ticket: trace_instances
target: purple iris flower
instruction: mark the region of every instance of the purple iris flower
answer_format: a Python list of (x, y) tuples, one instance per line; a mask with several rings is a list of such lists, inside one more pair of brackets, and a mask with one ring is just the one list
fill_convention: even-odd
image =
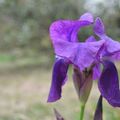
[[(115, 60), (119, 60), (120, 58), (120, 43), (113, 40), (109, 37), (106, 35), (105, 31), (104, 26), (100, 18), (97, 18), (94, 24), (94, 30), (95, 34), (101, 39), (98, 41), (92, 36), (91, 35), (84, 43), (80, 42), (80, 44), (78, 41), (77, 34), (79, 30), (83, 27), (93, 24), (93, 16), (89, 13), (85, 13), (77, 20), (59, 20), (53, 23), (50, 28), (50, 35), (54, 48), (56, 56), (56, 59), (54, 64), (53, 71), (52, 82), (48, 99), (48, 102), (53, 102), (61, 98), (62, 88), (62, 87), (65, 83), (67, 79), (67, 74), (68, 68), (70, 64), (77, 68), (81, 71), (83, 71), (87, 68), (91, 67), (92, 65), (93, 73), (93, 79), (98, 79), (98, 84), (101, 94), (112, 106), (119, 107), (120, 105), (120, 96), (119, 83), (117, 70), (113, 62)], [(103, 69), (101, 71), (101, 65), (103, 65)]]
[[(71, 64), (72, 63), (77, 66), (77, 60), (74, 64), (73, 61), (78, 59), (76, 59), (77, 57), (76, 48), (77, 47), (79, 46), (77, 35), (77, 33), (80, 29), (81, 28), (92, 24), (93, 22), (93, 17), (90, 13), (86, 13), (79, 18), (81, 19), (75, 20), (59, 20), (53, 23), (50, 27), (50, 35), (53, 45), (53, 46), (55, 50), (56, 57), (53, 69), (52, 82), (50, 91), (48, 99), (48, 102), (53, 102), (61, 98), (62, 86), (66, 81), (67, 79), (67, 73), (69, 64)], [(70, 56), (72, 58), (74, 59), (72, 60), (71, 61), (68, 57)], [(61, 53), (64, 53), (65, 55), (66, 56), (62, 56)], [(62, 52), (65, 51), (66, 51), (66, 53)], [(84, 47), (83, 45), (79, 45), (82, 46)], [(80, 49), (82, 48), (80, 47), (79, 47)], [(75, 53), (76, 55), (74, 55)], [(71, 56), (72, 55), (74, 56)]]
[(113, 106), (116, 107), (120, 107), (120, 95), (119, 84), (118, 73), (116, 67), (113, 62), (119, 60), (120, 60), (120, 43), (111, 39), (111, 38), (107, 36), (105, 32), (105, 28), (103, 23), (101, 19), (99, 18), (97, 18), (94, 25), (94, 30), (95, 34), (99, 36), (99, 37), (105, 41), (104, 45), (100, 52), (102, 52), (99, 55), (99, 60), (103, 65), (103, 69), (100, 77), (98, 82), (98, 86), (102, 96)]

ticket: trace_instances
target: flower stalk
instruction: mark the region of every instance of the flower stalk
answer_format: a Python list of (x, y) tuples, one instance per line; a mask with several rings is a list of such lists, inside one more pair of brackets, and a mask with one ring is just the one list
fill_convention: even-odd
[(80, 120), (83, 120), (85, 108), (85, 104), (81, 104), (80, 107)]

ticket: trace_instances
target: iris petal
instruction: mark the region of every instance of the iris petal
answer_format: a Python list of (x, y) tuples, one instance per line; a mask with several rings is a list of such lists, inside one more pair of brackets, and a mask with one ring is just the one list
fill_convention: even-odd
[(84, 21), (88, 21), (92, 23), (93, 23), (94, 19), (93, 20), (93, 15), (90, 13), (88, 12), (84, 14), (80, 17), (79, 21), (80, 20)]
[(109, 103), (110, 104), (115, 107), (120, 107), (120, 94), (119, 85), (118, 74), (117, 70), (115, 66), (112, 62), (108, 61), (104, 61), (103, 63), (104, 67), (100, 78), (98, 83), (99, 89), (101, 93), (101, 94)]
[[(100, 64), (99, 63), (95, 65), (93, 69), (93, 80), (98, 80), (96, 79), (100, 78), (101, 72)], [(92, 36), (88, 37), (89, 38), (85, 41), (88, 42), (93, 42), (97, 41), (94, 36)], [(100, 48), (100, 49), (97, 54), (98, 54), (102, 51), (102, 48)], [(100, 46), (102, 47), (104, 46)], [(99, 55), (97, 55), (97, 56), (98, 56)]]
[(101, 39), (104, 39), (106, 43), (106, 52), (105, 56), (109, 57), (109, 59), (116, 60), (120, 60), (120, 42), (113, 40), (109, 37), (107, 36), (105, 36)]
[(104, 35), (105, 35), (105, 30), (104, 25), (101, 19), (99, 18), (100, 17), (96, 18), (94, 26), (94, 30), (95, 34), (99, 36), (100, 37)]
[(104, 57), (105, 56), (110, 58), (108, 59), (116, 60), (120, 60), (120, 42), (116, 41), (113, 40), (113, 39), (106, 35), (104, 25), (101, 19), (99, 18), (98, 18), (95, 20), (94, 29), (95, 34), (99, 36), (101, 38), (99, 39), (105, 40), (105, 48), (103, 56)]
[(98, 64), (97, 63), (93, 69), (93, 80), (98, 80), (96, 79), (100, 78), (101, 72), (101, 67), (99, 63)]
[[(62, 40), (72, 42), (77, 42), (78, 40), (77, 36), (77, 32), (79, 31), (81, 27), (84, 27), (89, 25), (92, 24), (93, 20), (93, 16), (89, 13), (87, 13), (82, 16), (81, 17), (79, 20), (59, 20), (54, 22), (50, 27), (50, 36), (53, 44), (54, 46), (54, 42), (57, 41)], [(87, 16), (88, 18), (88, 19), (86, 18)]]
[(91, 64), (95, 61), (96, 57), (97, 54), (102, 45), (103, 45), (104, 41), (100, 40), (102, 41), (94, 42), (78, 43), (73, 43), (64, 41), (60, 41), (55, 43), (56, 44), (55, 47), (55, 53), (60, 56), (67, 59), (69, 61), (80, 69), (81, 71), (88, 67), (90, 67)]
[(66, 80), (68, 67), (68, 63), (65, 63), (67, 62), (63, 59), (57, 59), (55, 62), (53, 69), (52, 82), (49, 94), (48, 101), (49, 102), (53, 102), (61, 98), (62, 86), (64, 84)]
[(86, 41), (87, 42), (95, 42), (96, 40), (94, 36), (91, 36), (87, 38)]

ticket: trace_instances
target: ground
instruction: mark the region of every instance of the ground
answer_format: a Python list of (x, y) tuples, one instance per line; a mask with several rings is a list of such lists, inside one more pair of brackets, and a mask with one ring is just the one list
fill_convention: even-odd
[[(56, 108), (66, 119), (67, 120), (79, 120), (79, 103), (76, 92), (74, 89), (72, 82), (71, 76), (72, 72), (70, 69), (69, 74), (69, 79), (67, 83), (63, 88), (63, 96), (61, 100), (55, 103), (49, 104), (51, 103), (46, 103), (49, 90), (51, 79), (51, 69), (42, 69), (38, 67), (39, 68), (34, 68), (7, 70), (1, 70), (0, 75), (0, 120), (55, 120), (53, 109), (54, 108)], [(94, 81), (94, 85), (91, 92), (90, 97), (86, 105), (85, 114), (85, 120), (92, 120), (97, 101), (99, 96), (99, 92), (97, 87), (97, 83), (98, 82)], [(112, 108), (104, 99), (104, 120), (120, 120), (120, 109), (116, 108)]]

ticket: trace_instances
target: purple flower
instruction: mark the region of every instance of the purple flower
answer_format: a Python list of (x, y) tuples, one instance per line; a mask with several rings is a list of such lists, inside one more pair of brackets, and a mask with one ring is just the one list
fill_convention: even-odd
[(99, 18), (97, 18), (94, 25), (94, 30), (95, 34), (99, 36), (101, 40), (102, 39), (105, 40), (104, 47), (102, 49), (100, 54), (99, 55), (99, 60), (103, 65), (103, 69), (100, 77), (98, 82), (98, 86), (102, 96), (113, 106), (116, 107), (120, 107), (120, 95), (119, 84), (118, 73), (116, 67), (113, 62), (117, 60), (120, 60), (120, 43), (111, 39), (111, 38), (106, 35), (104, 25), (101, 19)]
[[(50, 36), (55, 50), (56, 58), (53, 70), (52, 82), (48, 99), (48, 102), (53, 102), (61, 98), (62, 86), (66, 81), (67, 79), (67, 72), (69, 64), (72, 64), (77, 67), (81, 69), (81, 70), (85, 68), (92, 63), (96, 54), (95, 52), (99, 49), (99, 44), (102, 44), (101, 40), (97, 45), (95, 42), (87, 42), (87, 44), (81, 43), (78, 42), (77, 33), (80, 29), (81, 28), (92, 24), (93, 22), (93, 17), (90, 13), (86, 13), (79, 18), (81, 19), (75, 20), (59, 20), (53, 23), (50, 27)], [(86, 48), (89, 46), (96, 50), (93, 50), (89, 51), (88, 49), (86, 52)], [(87, 62), (86, 57), (86, 56), (91, 56), (87, 54), (91, 54), (93, 56), (89, 57), (88, 57), (89, 61), (89, 63)], [(91, 37), (86, 41), (91, 41), (95, 38)], [(80, 51), (83, 51), (79, 54), (77, 53)]]
[[(50, 34), (54, 49), (56, 56), (55, 65), (54, 63), (53, 72), (52, 83), (48, 99), (48, 102), (53, 102), (61, 98), (62, 89), (62, 85), (66, 82), (67, 78), (67, 73), (69, 64), (72, 64), (74, 68), (80, 69), (78, 70), (82, 72), (87, 68), (88, 69), (89, 68), (93, 70), (93, 79), (99, 79), (98, 82), (99, 89), (101, 93), (102, 96), (113, 106), (120, 106), (120, 92), (119, 87), (118, 74), (115, 66), (113, 62), (115, 60), (119, 60), (120, 58), (120, 43), (113, 40), (109, 37), (106, 35), (105, 31), (104, 26), (100, 18), (97, 18), (94, 24), (94, 29), (95, 34), (99, 36), (100, 40), (98, 41), (92, 36), (89, 37), (84, 43), (80, 42), (80, 44), (78, 41), (77, 34), (79, 30), (83, 27), (93, 24), (93, 18), (91, 14), (89, 13), (85, 13), (85, 14), (81, 16), (79, 20), (60, 20), (53, 23), (50, 28)], [(103, 65), (103, 70), (101, 70), (101, 65)]]

